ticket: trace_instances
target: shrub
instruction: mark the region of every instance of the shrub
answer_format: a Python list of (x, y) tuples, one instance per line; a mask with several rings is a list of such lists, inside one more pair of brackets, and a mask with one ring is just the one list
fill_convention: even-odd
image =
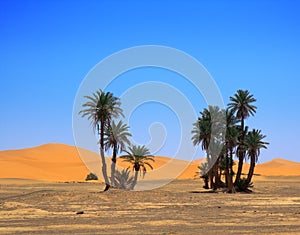
[(243, 178), (239, 180), (236, 186), (237, 191), (242, 192), (251, 192), (253, 191), (248, 188), (251, 188), (253, 187), (253, 183), (251, 181), (248, 185), (247, 180), (246, 178)]
[(125, 171), (124, 168), (121, 172), (117, 170), (115, 176), (115, 186), (120, 189), (128, 190), (133, 189), (134, 177), (130, 176), (130, 170), (127, 168)]
[(98, 180), (98, 178), (96, 174), (92, 173), (91, 173), (89, 174), (88, 174), (85, 180), (87, 181), (92, 180)]

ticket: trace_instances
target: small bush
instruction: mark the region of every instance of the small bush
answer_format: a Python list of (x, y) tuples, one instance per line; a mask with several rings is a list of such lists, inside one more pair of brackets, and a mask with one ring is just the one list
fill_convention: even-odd
[(121, 172), (117, 170), (115, 176), (115, 186), (120, 189), (128, 190), (132, 190), (133, 189), (135, 185), (133, 185), (134, 181), (134, 177), (132, 176), (130, 176), (130, 170), (127, 168), (125, 171), (124, 168)]
[(96, 174), (92, 173), (91, 173), (87, 175), (86, 180), (86, 181), (93, 180), (98, 180), (98, 178)]
[(251, 181), (248, 185), (247, 180), (246, 178), (242, 178), (237, 184), (236, 187), (237, 185), (237, 191), (244, 192), (251, 192), (253, 191), (248, 188), (251, 188), (253, 187), (253, 183)]

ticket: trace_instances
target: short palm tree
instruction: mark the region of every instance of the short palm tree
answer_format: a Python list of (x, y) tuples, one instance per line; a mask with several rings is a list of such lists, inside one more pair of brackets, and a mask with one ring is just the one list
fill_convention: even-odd
[(245, 144), (247, 148), (247, 154), (250, 159), (250, 166), (247, 179), (246, 182), (248, 186), (251, 182), (254, 172), (255, 165), (258, 160), (258, 158), (260, 154), (260, 149), (265, 148), (263, 149), (267, 149), (268, 142), (264, 142), (263, 140), (266, 136), (262, 134), (261, 135), (261, 130), (258, 130), (254, 129), (248, 133), (245, 137)]
[(131, 164), (135, 173), (135, 175), (133, 183), (131, 189), (135, 189), (134, 188), (137, 182), (138, 176), (138, 174), (141, 170), (145, 174), (147, 170), (147, 166), (151, 169), (153, 169), (152, 165), (148, 162), (154, 162), (154, 156), (150, 155), (150, 151), (149, 150), (145, 145), (141, 146), (137, 146), (135, 145), (129, 148), (128, 147), (129, 151), (124, 151), (128, 154), (119, 157), (122, 158), (124, 162), (127, 162)]
[(89, 119), (95, 131), (96, 129), (99, 136), (100, 153), (102, 164), (102, 171), (104, 180), (106, 184), (105, 190), (108, 190), (110, 185), (107, 173), (105, 158), (104, 153), (104, 135), (105, 129), (111, 122), (112, 118), (116, 118), (123, 115), (122, 110), (120, 107), (120, 102), (119, 98), (115, 97), (111, 92), (105, 92), (100, 89), (94, 93), (90, 96), (84, 96), (88, 101), (82, 105), (83, 109), (79, 113), (83, 117), (87, 117), (88, 121)]
[(198, 176), (199, 174), (201, 179), (202, 178), (204, 182), (204, 184), (203, 188), (208, 189), (209, 189), (208, 180), (209, 180), (208, 175), (208, 163), (206, 162), (202, 163), (201, 162), (200, 166), (198, 166), (199, 173), (198, 171), (197, 174)]
[(115, 187), (115, 171), (116, 167), (117, 153), (126, 149), (126, 145), (130, 145), (130, 142), (128, 138), (132, 136), (131, 135), (128, 130), (129, 128), (127, 124), (124, 124), (121, 120), (116, 124), (113, 120), (111, 123), (106, 129), (105, 132), (104, 142), (105, 150), (107, 150), (111, 148), (113, 149), (112, 157), (111, 172), (111, 185)]
[(238, 90), (236, 94), (232, 97), (230, 97), (230, 101), (231, 101), (228, 105), (229, 109), (236, 113), (236, 117), (240, 120), (241, 126), (241, 134), (238, 149), (238, 155), (239, 161), (238, 166), (238, 170), (236, 175), (235, 184), (237, 184), (240, 179), (242, 171), (243, 165), (243, 163), (245, 156), (246, 151), (244, 142), (245, 134), (245, 119), (255, 114), (257, 108), (252, 104), (257, 101), (256, 100), (253, 96), (254, 95), (250, 94), (248, 90)]
[(134, 177), (132, 176), (130, 176), (130, 171), (127, 167), (127, 169), (123, 169), (121, 172), (117, 170), (115, 173), (115, 187), (117, 187), (119, 189), (130, 190), (134, 181)]

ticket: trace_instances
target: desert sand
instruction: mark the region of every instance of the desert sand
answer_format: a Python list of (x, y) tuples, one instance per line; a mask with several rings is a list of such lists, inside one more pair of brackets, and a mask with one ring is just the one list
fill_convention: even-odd
[[(148, 234), (296, 234), (300, 234), (300, 164), (280, 159), (275, 159), (270, 162), (258, 165), (254, 179), (254, 194), (243, 194), (209, 193), (202, 188), (203, 182), (199, 179), (193, 179), (198, 165), (204, 159), (198, 159), (189, 164), (183, 173), (175, 180), (159, 188), (146, 191), (125, 191), (114, 189), (102, 193), (105, 184), (98, 182), (84, 182), (85, 177), (90, 171), (83, 163), (75, 147), (61, 144), (48, 144), (37, 147), (19, 150), (0, 151), (0, 234)], [(164, 157), (156, 157), (156, 161), (153, 165), (155, 170), (160, 169), (168, 162), (169, 172), (187, 163), (181, 160), (174, 160)], [(81, 149), (85, 154), (85, 160), (91, 162), (100, 158), (96, 153)]]
[[(78, 148), (82, 158), (80, 157), (76, 147), (62, 144), (46, 144), (37, 147), (17, 150), (0, 151), (0, 178), (19, 178), (59, 182), (72, 181), (84, 181), (88, 173), (91, 172), (101, 175), (100, 166), (100, 159), (98, 154), (84, 149)], [(164, 178), (171, 178), (175, 175), (179, 179), (191, 179), (195, 178), (198, 166), (205, 159), (198, 159), (191, 162), (159, 156), (156, 156), (153, 164), (154, 170), (146, 175), (146, 179), (151, 180), (158, 180)], [(255, 173), (264, 176), (300, 176), (300, 163), (285, 160), (277, 158), (269, 162), (257, 165)], [(129, 166), (127, 164), (119, 160), (118, 165), (120, 170)], [(249, 166), (246, 162), (244, 165), (245, 174)], [(83, 160), (89, 166), (89, 170), (83, 162)], [(108, 158), (106, 163), (110, 164), (110, 159)], [(110, 167), (108, 164), (108, 171), (110, 171)]]
[(0, 180), (0, 234), (134, 234), (266, 234), (300, 234), (300, 177), (288, 177), (265, 177), (255, 183), (254, 193), (250, 194), (203, 193), (201, 180), (176, 180), (163, 187), (149, 191), (124, 191), (113, 189), (106, 192), (100, 192), (105, 185), (97, 183), (53, 183), (29, 180)]

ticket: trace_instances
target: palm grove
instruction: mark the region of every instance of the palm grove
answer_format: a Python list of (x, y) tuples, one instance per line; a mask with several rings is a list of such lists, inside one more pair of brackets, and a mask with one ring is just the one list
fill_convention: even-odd
[[(249, 131), (249, 127), (245, 125), (245, 120), (256, 113), (256, 106), (253, 104), (257, 101), (248, 90), (238, 90), (234, 96), (230, 97), (230, 102), (227, 106), (227, 110), (222, 110), (215, 106), (210, 106), (202, 111), (197, 121), (193, 124), (192, 139), (194, 145), (200, 144), (202, 149), (206, 151), (206, 162), (199, 166), (200, 174), (204, 180), (205, 184), (204, 188), (210, 188), (214, 190), (221, 188), (227, 188), (227, 192), (232, 193), (239, 191), (252, 191), (248, 188), (252, 186), (252, 178), (254, 174), (254, 170), (260, 154), (260, 150), (267, 147), (268, 143), (264, 141), (266, 136), (261, 133), (261, 130), (255, 129)], [(247, 157), (250, 161), (250, 165), (247, 177), (242, 177), (243, 164)], [(238, 160), (238, 167), (236, 173), (233, 171), (234, 157)], [(221, 181), (224, 174), (225, 178), (225, 182)]]
[[(260, 130), (254, 129), (250, 132), (245, 124), (245, 119), (255, 114), (257, 108), (252, 104), (256, 101), (248, 91), (238, 90), (236, 94), (230, 98), (231, 101), (226, 110), (222, 110), (218, 107), (209, 106), (202, 111), (197, 121), (193, 124), (192, 139), (194, 145), (201, 144), (201, 148), (206, 151), (206, 163), (199, 166), (201, 178), (203, 178), (205, 183), (205, 188), (210, 188), (215, 190), (219, 188), (227, 188), (229, 192), (242, 191), (249, 190), (255, 166), (260, 153), (260, 149), (265, 148), (268, 143), (263, 141), (266, 136), (262, 134)], [(90, 96), (85, 96), (87, 102), (82, 105), (83, 109), (79, 113), (82, 117), (86, 117), (91, 123), (99, 138), (99, 149), (102, 166), (102, 173), (106, 186), (104, 191), (108, 190), (111, 186), (126, 189), (134, 189), (138, 179), (138, 173), (142, 172), (146, 173), (147, 168), (153, 169), (151, 164), (154, 160), (147, 147), (131, 145), (129, 139), (131, 135), (129, 131), (129, 126), (120, 120), (117, 123), (116, 120), (123, 116), (120, 99), (116, 97), (110, 92), (105, 92), (100, 89)], [(116, 170), (117, 154), (121, 152), (126, 152), (120, 158), (131, 165), (134, 172), (134, 176), (130, 176), (129, 168), (120, 172)], [(104, 152), (110, 149), (112, 150), (110, 177), (108, 176), (106, 160)], [(250, 160), (250, 166), (247, 178), (241, 178), (243, 166), (243, 164), (247, 156)], [(234, 156), (238, 158), (238, 169), (236, 175), (233, 170)], [(222, 175), (225, 175), (225, 182), (222, 181)], [(233, 180), (235, 174), (235, 180)]]
[[(83, 108), (79, 113), (82, 117), (86, 117), (91, 123), (93, 128), (97, 133), (99, 137), (99, 149), (102, 165), (102, 173), (106, 186), (104, 191), (107, 191), (111, 186), (126, 189), (134, 189), (137, 182), (138, 174), (139, 171), (146, 173), (147, 167), (152, 168), (150, 162), (154, 162), (154, 157), (150, 154), (149, 149), (145, 146), (130, 146), (129, 136), (131, 136), (128, 125), (123, 123), (120, 119), (116, 124), (115, 120), (123, 116), (123, 112), (120, 106), (120, 99), (116, 97), (110, 92), (105, 92), (100, 89), (90, 96), (85, 96), (87, 102), (83, 104)], [(130, 177), (128, 169), (121, 171), (123, 172), (116, 171), (117, 154), (120, 152), (124, 152), (127, 154), (119, 157), (131, 164), (135, 173), (135, 177)], [(108, 176), (106, 160), (104, 152), (112, 148), (111, 169), (111, 177)]]

